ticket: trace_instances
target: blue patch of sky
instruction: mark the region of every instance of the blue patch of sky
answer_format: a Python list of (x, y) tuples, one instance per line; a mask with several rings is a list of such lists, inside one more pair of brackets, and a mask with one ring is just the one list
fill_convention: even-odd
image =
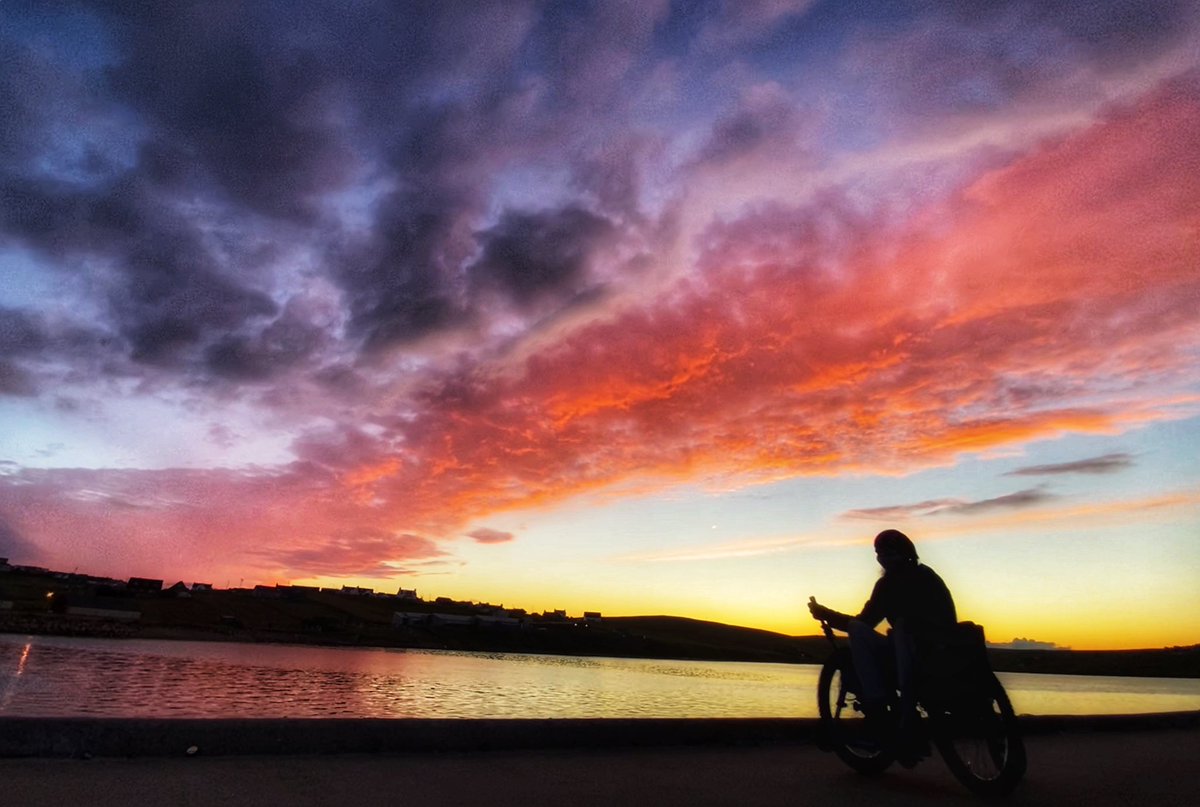
[(571, 201), (576, 196), (570, 184), (570, 176), (568, 170), (557, 165), (533, 164), (512, 165), (499, 172), (495, 179), (489, 207), (489, 220), (483, 223), (484, 228), (495, 224), (506, 211), (519, 211), (523, 212), (547, 210), (559, 207)]
[(80, 128), (77, 122), (71, 123), (67, 112), (60, 121), (51, 127), (46, 148), (36, 165), (43, 175), (75, 184), (94, 185), (108, 181), (136, 164), (141, 135), (140, 126), (131, 118), (122, 120), (123, 113), (111, 118), (89, 121), (91, 128)]
[[(586, 533), (613, 555), (703, 548), (744, 541), (826, 537), (837, 542), (860, 535), (864, 541), (886, 526), (897, 526), (919, 535), (922, 522), (935, 527), (937, 516), (896, 523), (841, 517), (852, 510), (911, 505), (937, 499), (979, 502), (1037, 488), (1067, 504), (1083, 505), (1154, 497), (1195, 487), (1200, 478), (1200, 419), (1157, 423), (1116, 436), (1077, 435), (1035, 442), (999, 456), (964, 455), (952, 464), (902, 476), (856, 474), (828, 477), (802, 477), (720, 493), (689, 484), (613, 504), (607, 494), (580, 497), (547, 511), (508, 514), (488, 519), (488, 525), (520, 534), (522, 542), (552, 549), (560, 535)], [(1118, 453), (1131, 455), (1131, 466), (1106, 474), (1073, 473), (1038, 476), (1005, 476), (1009, 472), (1028, 466), (1067, 463)], [(980, 516), (994, 516), (1002, 511), (983, 510)], [(1052, 532), (1068, 528), (1059, 524)]]
[(652, 50), (666, 58), (683, 59), (687, 57), (697, 36), (707, 23), (711, 21), (719, 10), (719, 4), (714, 0), (673, 0), (668, 16), (656, 27), (652, 41)]
[(6, 0), (4, 4), (5, 27), (10, 36), (33, 47), (54, 52), (61, 61), (82, 69), (98, 69), (114, 63), (118, 56), (111, 34), (101, 19), (86, 10), (66, 4)]
[(30, 253), (22, 249), (9, 247), (5, 249), (0, 249), (0, 278), (4, 278), (0, 285), (0, 306), (15, 308), (37, 308), (46, 300), (55, 297), (59, 290), (58, 285), (46, 271)]
[(816, 4), (805, 14), (792, 16), (758, 40), (744, 55), (746, 61), (766, 74), (791, 75), (829, 71), (836, 66), (842, 52), (853, 36), (863, 32), (893, 30), (912, 18), (905, 2), (881, 3), (865, 0), (827, 0)]
[(119, 55), (109, 31), (98, 17), (84, 10), (46, 3), (6, 5), (5, 25), (9, 36), (38, 52), (68, 74), (74, 73), (82, 80), (78, 87), (67, 87), (66, 96), (41, 99), (42, 108), (49, 121), (41, 154), (31, 165), (43, 174), (72, 183), (90, 183), (100, 181), (133, 165), (142, 133), (131, 113), (93, 97), (72, 97), (75, 90), (85, 93), (84, 86), (103, 85), (104, 70), (118, 61)]

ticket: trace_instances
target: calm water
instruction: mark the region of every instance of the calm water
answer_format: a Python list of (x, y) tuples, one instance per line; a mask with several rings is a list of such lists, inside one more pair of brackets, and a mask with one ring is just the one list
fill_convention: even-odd
[[(819, 668), (811, 665), (672, 661), (222, 643), (0, 636), (0, 716), (249, 717), (816, 717), (815, 692)], [(1102, 714), (1200, 710), (1200, 680), (1001, 674), (1019, 714)]]

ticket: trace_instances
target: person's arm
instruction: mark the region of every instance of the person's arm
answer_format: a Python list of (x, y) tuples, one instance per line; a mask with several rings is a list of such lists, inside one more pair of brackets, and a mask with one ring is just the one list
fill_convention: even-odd
[(885, 576), (880, 578), (876, 583), (869, 598), (858, 615), (851, 617), (847, 617), (847, 623), (851, 620), (862, 622), (874, 629), (886, 617), (888, 589)]

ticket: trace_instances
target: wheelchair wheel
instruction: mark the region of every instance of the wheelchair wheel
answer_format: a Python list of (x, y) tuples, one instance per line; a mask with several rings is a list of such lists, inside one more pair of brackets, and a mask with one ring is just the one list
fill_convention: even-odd
[(1024, 776), (1027, 759), (1017, 720), (1007, 695), (998, 679), (990, 673), (989, 680), (982, 695), (938, 715), (934, 734), (935, 744), (954, 776), (967, 788), (980, 795), (997, 796), (1009, 793)]
[(857, 772), (867, 775), (878, 775), (890, 766), (894, 758), (877, 738), (871, 736), (866, 730), (866, 722), (859, 699), (858, 686), (849, 651), (843, 648), (836, 651), (825, 663), (821, 671), (818, 684), (818, 705), (821, 722), (822, 744), (836, 753), (840, 759)]

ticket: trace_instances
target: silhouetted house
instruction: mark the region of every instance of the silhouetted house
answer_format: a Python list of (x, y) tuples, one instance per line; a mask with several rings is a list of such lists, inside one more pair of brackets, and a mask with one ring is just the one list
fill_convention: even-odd
[(408, 602), (415, 602), (420, 600), (415, 589), (410, 590), (401, 588), (398, 591), (396, 595), (397, 599)]
[(566, 621), (567, 615), (565, 610), (556, 610), (552, 611), (544, 611), (542, 615), (543, 619), (551, 621)]
[(193, 582), (191, 589), (192, 593), (201, 592), (213, 592), (213, 587), (211, 583)]
[(13, 568), (9, 564), (7, 557), (0, 557), (0, 571), (9, 571)]
[(276, 586), (256, 585), (253, 590), (253, 596), (260, 599), (278, 599), (282, 598), (282, 593)]
[(185, 583), (179, 580), (177, 583), (166, 589), (163, 593), (167, 596), (177, 598), (190, 598), (192, 595)]
[(125, 587), (129, 590), (138, 593), (161, 593), (164, 581), (160, 579), (159, 580), (136, 577), (131, 577)]
[(589, 611), (585, 611), (583, 614), (583, 618), (585, 622), (598, 622), (602, 621), (602, 617), (601, 612)]
[(290, 601), (302, 601), (306, 599), (309, 594), (314, 594), (320, 591), (319, 587), (292, 585), (277, 585), (276, 588), (282, 595), (286, 599)]
[(374, 590), (371, 588), (352, 586), (343, 586), (341, 590), (342, 593), (357, 596), (368, 596), (373, 594)]

